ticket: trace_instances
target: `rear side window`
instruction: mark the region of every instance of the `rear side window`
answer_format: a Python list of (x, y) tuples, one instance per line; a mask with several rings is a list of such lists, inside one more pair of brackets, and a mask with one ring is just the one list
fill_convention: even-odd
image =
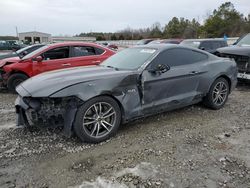
[(153, 66), (156, 66), (160, 64), (163, 64), (171, 66), (177, 66), (186, 65), (206, 60), (208, 57), (207, 55), (193, 50), (185, 49), (179, 49), (175, 48), (177, 49), (170, 49), (160, 53), (153, 61)]
[(42, 54), (43, 58), (46, 60), (62, 59), (70, 57), (69, 56), (69, 47), (58, 47), (60, 48), (55, 48), (48, 51)]
[(97, 48), (96, 48), (89, 46), (73, 46), (72, 49), (72, 53), (73, 57), (89, 56), (98, 55), (102, 54), (104, 51), (104, 50)]
[(104, 50), (99, 48), (95, 48), (96, 54), (96, 55), (100, 55), (104, 53), (106, 51)]
[(213, 42), (209, 41), (204, 41), (203, 43), (202, 41), (199, 47), (200, 49), (204, 48), (202, 49), (209, 50), (214, 49), (213, 46)]

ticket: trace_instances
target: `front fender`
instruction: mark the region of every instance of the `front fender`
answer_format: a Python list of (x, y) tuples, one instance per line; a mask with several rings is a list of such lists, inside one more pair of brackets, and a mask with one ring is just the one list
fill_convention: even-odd
[(117, 80), (113, 80), (112, 83), (108, 82), (104, 79), (105, 80), (99, 80), (97, 84), (96, 82), (81, 83), (74, 85), (68, 87), (58, 91), (50, 96), (50, 97), (55, 98), (67, 97), (72, 96), (78, 97), (80, 99), (84, 102), (92, 98), (103, 95), (107, 95), (111, 96), (119, 102), (119, 103), (122, 107), (124, 114), (125, 121), (134, 117), (138, 116), (141, 112), (140, 113), (141, 107), (141, 101), (138, 88), (134, 82), (132, 82), (128, 85), (123, 85), (121, 81)]

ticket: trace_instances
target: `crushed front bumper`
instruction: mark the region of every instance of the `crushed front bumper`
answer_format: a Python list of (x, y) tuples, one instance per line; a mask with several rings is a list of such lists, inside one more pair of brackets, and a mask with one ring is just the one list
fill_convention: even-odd
[(25, 103), (19, 95), (15, 101), (16, 115), (16, 125), (19, 126), (29, 126), (26, 115), (25, 114), (25, 110), (26, 110), (30, 107), (26, 104)]
[(78, 100), (80, 99), (72, 98), (59, 99), (43, 98), (23, 98), (18, 96), (15, 102), (16, 113), (17, 119), (16, 117), (16, 122), (17, 126), (26, 126), (48, 127), (54, 127), (63, 126), (64, 130), (64, 134), (69, 137), (72, 135), (72, 128), (78, 106), (82, 103)]
[(4, 87), (3, 77), (2, 76), (1, 71), (0, 73), (0, 87)]
[(238, 73), (237, 78), (239, 79), (250, 80), (250, 73)]

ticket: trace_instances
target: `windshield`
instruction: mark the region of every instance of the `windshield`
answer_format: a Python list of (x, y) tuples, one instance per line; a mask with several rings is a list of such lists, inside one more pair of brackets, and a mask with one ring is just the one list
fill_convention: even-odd
[(146, 42), (146, 40), (141, 40), (137, 42), (136, 45), (144, 45)]
[(23, 48), (22, 48), (16, 51), (17, 52), (12, 52), (15, 53), (19, 54), (25, 51), (31, 47), (32, 46), (28, 46)]
[(113, 67), (119, 69), (127, 69), (132, 70), (137, 69), (143, 65), (147, 60), (155, 54), (157, 50), (156, 49), (148, 48), (128, 48), (130, 49), (126, 49), (112, 56), (106, 60), (100, 65), (104, 66)]
[(179, 44), (185, 46), (189, 47), (198, 48), (200, 44), (200, 42), (198, 41), (184, 41), (186, 40), (183, 41)]
[(37, 50), (34, 51), (23, 57), (22, 59), (28, 59), (32, 57), (36, 54), (41, 52), (47, 48), (49, 46), (46, 45), (42, 47), (37, 49)]
[(161, 40), (154, 40), (156, 41), (152, 41), (147, 44), (159, 44), (163, 41)]
[(250, 46), (250, 34), (247, 34), (247, 35), (242, 38), (242, 39), (238, 41), (237, 46)]
[(139, 41), (135, 44), (138, 45), (143, 45), (147, 44), (152, 41), (154, 40), (152, 39), (143, 39)]

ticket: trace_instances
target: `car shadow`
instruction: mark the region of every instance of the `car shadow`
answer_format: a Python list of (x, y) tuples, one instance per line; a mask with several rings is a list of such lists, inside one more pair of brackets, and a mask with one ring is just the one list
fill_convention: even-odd
[(250, 82), (238, 82), (237, 86), (236, 87), (237, 90), (242, 91), (250, 91)]

